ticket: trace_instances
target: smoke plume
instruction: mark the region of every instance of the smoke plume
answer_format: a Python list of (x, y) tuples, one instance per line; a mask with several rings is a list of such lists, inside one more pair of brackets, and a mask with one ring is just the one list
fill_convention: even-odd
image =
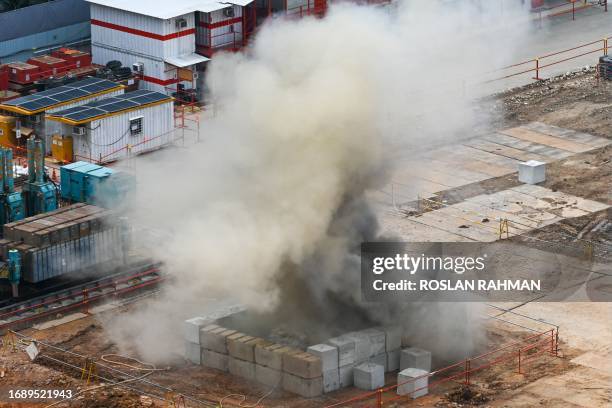
[[(242, 53), (215, 54), (206, 74), (217, 116), (203, 125), (202, 142), (187, 148), (169, 149), (137, 161), (139, 189), (129, 216), (136, 223), (164, 232), (155, 242), (143, 236), (134, 240), (163, 262), (172, 278), (160, 295), (133, 312), (117, 317), (107, 327), (122, 347), (136, 346), (143, 357), (157, 361), (167, 358), (172, 350), (182, 350), (180, 325), (183, 319), (204, 314), (214, 304), (237, 301), (259, 315), (276, 314), (303, 326), (336, 326), (338, 332), (351, 324), (380, 323), (399, 318), (409, 326), (410, 317), (405, 310), (361, 305), (359, 286), (359, 243), (381, 237), (367, 193), (385, 185), (401, 154), (418, 154), (419, 148), (468, 136), (474, 124), (485, 119), (474, 113), (472, 96), (465, 88), (462, 78), (471, 77), (484, 69), (505, 61), (519, 38), (514, 22), (522, 18), (520, 9), (498, 8), (501, 1), (479, 2), (412, 1), (384, 7), (333, 5), (325, 18), (305, 18), (295, 22), (276, 18), (261, 29), (253, 43)], [(423, 311), (414, 316), (423, 320)], [(443, 320), (444, 312), (435, 312)]]

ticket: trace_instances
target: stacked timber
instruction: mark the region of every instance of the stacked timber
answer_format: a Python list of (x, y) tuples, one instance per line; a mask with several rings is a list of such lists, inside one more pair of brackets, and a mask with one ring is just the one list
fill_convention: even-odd
[(94, 266), (123, 260), (126, 250), (123, 244), (125, 240), (124, 231), (114, 218), (111, 211), (95, 206), (82, 203), (77, 203), (60, 209), (7, 224), (3, 228), (3, 237), (0, 241), (0, 257), (5, 260), (9, 249), (16, 249), (20, 252), (22, 261), (22, 279), (28, 282), (35, 283), (62, 275), (84, 270)]

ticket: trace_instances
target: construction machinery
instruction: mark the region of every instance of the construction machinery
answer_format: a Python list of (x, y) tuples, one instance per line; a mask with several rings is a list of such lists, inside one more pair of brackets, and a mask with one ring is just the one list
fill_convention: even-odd
[(27, 142), (28, 178), (27, 182), (23, 186), (23, 195), (25, 203), (25, 215), (28, 217), (43, 213), (57, 209), (57, 186), (45, 175), (45, 150), (44, 141), (34, 137), (30, 137)]
[(13, 167), (13, 153), (11, 149), (0, 147), (0, 225), (23, 219), (24, 217), (24, 208), (22, 195), (14, 190)]

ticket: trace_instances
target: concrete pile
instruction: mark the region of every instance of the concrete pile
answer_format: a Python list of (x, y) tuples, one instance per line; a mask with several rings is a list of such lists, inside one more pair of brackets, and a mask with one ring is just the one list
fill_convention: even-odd
[(347, 333), (309, 347), (305, 351), (272, 342), (220, 326), (209, 319), (197, 317), (185, 321), (185, 356), (190, 362), (219, 370), (272, 387), (276, 387), (309, 398), (354, 385), (363, 390), (374, 390), (385, 385), (385, 372), (400, 370), (397, 383), (404, 383), (397, 392), (408, 393), (418, 390), (413, 396), (427, 394), (427, 378), (420, 378), (431, 371), (431, 355), (428, 351), (415, 348), (401, 349), (402, 332), (399, 327), (373, 328)]

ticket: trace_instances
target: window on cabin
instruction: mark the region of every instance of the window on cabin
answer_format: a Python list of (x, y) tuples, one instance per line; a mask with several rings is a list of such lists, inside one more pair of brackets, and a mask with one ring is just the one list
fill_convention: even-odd
[(129, 120), (130, 124), (130, 128), (129, 128), (131, 136), (132, 135), (138, 135), (142, 134), (142, 117), (137, 117), (139, 118), (133, 118)]

